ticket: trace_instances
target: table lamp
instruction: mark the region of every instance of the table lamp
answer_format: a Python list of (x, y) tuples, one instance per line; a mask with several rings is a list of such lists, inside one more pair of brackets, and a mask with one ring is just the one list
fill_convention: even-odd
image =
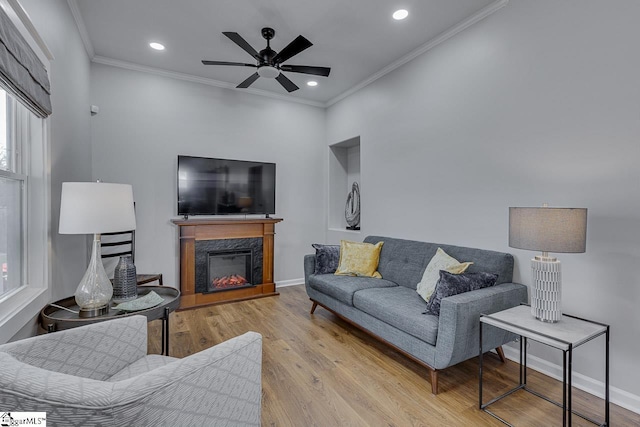
[(546, 204), (542, 207), (509, 207), (509, 246), (514, 248), (541, 251), (542, 253), (531, 260), (532, 277), (533, 283), (531, 295), (531, 314), (540, 321), (554, 323), (559, 321), (562, 315), (561, 302), (561, 266), (559, 261), (554, 257), (549, 256), (549, 252), (560, 253), (584, 253), (586, 249), (586, 234), (587, 208), (550, 208)]
[(64, 182), (62, 186), (59, 230), (59, 234), (94, 234), (91, 258), (87, 269), (75, 292), (75, 299), (80, 309), (79, 317), (94, 317), (108, 312), (113, 289), (102, 264), (100, 237), (100, 233), (127, 231), (136, 229), (132, 185), (95, 182)]

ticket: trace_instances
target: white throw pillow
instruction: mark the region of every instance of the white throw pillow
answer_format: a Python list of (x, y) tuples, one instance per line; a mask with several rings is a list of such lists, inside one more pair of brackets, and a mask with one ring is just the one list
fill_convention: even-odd
[(440, 276), (440, 270), (444, 270), (453, 274), (460, 274), (466, 271), (466, 269), (474, 262), (466, 262), (462, 263), (450, 256), (442, 249), (438, 248), (436, 253), (430, 261), (425, 271), (421, 280), (418, 284), (416, 290), (421, 297), (427, 302), (433, 293)]

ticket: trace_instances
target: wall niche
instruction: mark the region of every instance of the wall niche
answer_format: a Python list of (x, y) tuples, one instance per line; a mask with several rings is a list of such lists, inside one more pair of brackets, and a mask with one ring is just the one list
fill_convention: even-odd
[(360, 166), (360, 137), (358, 136), (330, 145), (329, 148), (329, 177), (328, 224), (329, 230), (346, 232), (359, 233), (359, 231), (353, 231), (347, 230), (347, 223), (345, 217), (345, 208), (348, 196), (352, 189), (353, 182), (357, 182), (362, 190)]

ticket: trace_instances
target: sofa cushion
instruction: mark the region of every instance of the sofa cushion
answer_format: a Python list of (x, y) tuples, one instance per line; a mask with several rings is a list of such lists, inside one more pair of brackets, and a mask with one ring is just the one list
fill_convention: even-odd
[(340, 249), (339, 265), (335, 272), (336, 275), (344, 275), (381, 278), (380, 274), (377, 270), (381, 248), (384, 242), (379, 242), (375, 244), (367, 243), (353, 242), (345, 240), (341, 240)]
[(429, 243), (378, 236), (368, 236), (363, 240), (368, 243), (383, 241), (384, 245), (380, 257), (378, 270), (384, 278), (405, 286), (415, 289), (428, 263), (435, 254), (439, 246), (449, 255), (459, 260), (474, 262), (465, 272), (489, 272), (498, 274), (497, 284), (512, 282), (514, 264), (514, 260), (511, 254), (488, 250), (434, 243)]
[(415, 290), (400, 286), (390, 288), (374, 288), (357, 291), (354, 296), (353, 301), (354, 307), (380, 320), (430, 344), (435, 346), (437, 337), (439, 320), (438, 316), (424, 315), (425, 303)]
[(427, 302), (429, 302), (431, 296), (435, 290), (439, 279), (441, 270), (445, 270), (454, 274), (464, 273), (473, 262), (460, 262), (447, 254), (439, 247), (427, 266), (421, 280), (417, 285), (417, 293)]
[(454, 295), (493, 286), (495, 285), (498, 275), (484, 272), (455, 274), (442, 270), (434, 292), (429, 300), (425, 314), (429, 314), (439, 316), (442, 299)]
[(340, 251), (340, 245), (334, 245), (312, 244), (312, 246), (316, 251), (314, 269), (314, 274), (331, 274), (335, 272), (338, 266)]
[(338, 276), (331, 274), (313, 275), (309, 277), (309, 286), (316, 290), (334, 298), (347, 305), (353, 306), (353, 294), (359, 290), (380, 287), (397, 287), (398, 285), (385, 279), (381, 279), (365, 277), (345, 276)]
[(428, 263), (436, 252), (437, 246), (430, 243), (384, 237), (368, 236), (363, 240), (369, 243), (384, 242), (380, 255), (378, 270), (384, 279), (393, 281), (399, 285), (411, 288), (415, 290), (417, 284), (421, 279), (424, 271)]

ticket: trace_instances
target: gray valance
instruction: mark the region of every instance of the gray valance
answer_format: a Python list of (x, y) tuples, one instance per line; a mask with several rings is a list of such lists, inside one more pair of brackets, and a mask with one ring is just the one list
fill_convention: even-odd
[(12, 95), (18, 99), (37, 116), (44, 118), (51, 114), (50, 85), (47, 71), (37, 56), (4, 11), (0, 7), (0, 85)]

